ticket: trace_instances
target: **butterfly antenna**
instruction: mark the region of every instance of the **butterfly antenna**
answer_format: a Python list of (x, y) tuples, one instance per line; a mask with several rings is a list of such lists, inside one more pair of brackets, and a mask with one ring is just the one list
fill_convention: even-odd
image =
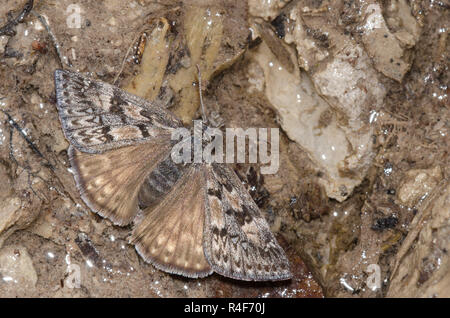
[(204, 105), (203, 101), (202, 92), (202, 84), (201, 73), (200, 68), (198, 64), (196, 64), (197, 69), (198, 73), (198, 74), (199, 92), (201, 108), (202, 114), (202, 118), (203, 122), (207, 123), (207, 119)]

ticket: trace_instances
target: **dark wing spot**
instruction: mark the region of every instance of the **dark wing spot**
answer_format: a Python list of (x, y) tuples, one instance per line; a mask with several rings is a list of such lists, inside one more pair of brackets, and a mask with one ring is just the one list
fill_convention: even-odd
[(247, 223), (247, 224), (253, 221), (253, 218), (251, 214), (250, 213), (249, 208), (248, 210), (247, 206), (243, 205), (242, 207), (243, 211), (243, 222)]
[(142, 137), (146, 138), (150, 136), (150, 135), (147, 129), (147, 125), (142, 124), (138, 124), (137, 126), (140, 130), (142, 135)]
[(124, 113), (123, 108), (118, 104), (111, 104), (110, 109), (109, 108), (110, 113), (115, 115), (118, 116), (118, 120), (119, 118), (121, 122), (125, 124), (126, 122), (127, 124), (127, 117)]
[(73, 83), (76, 84), (77, 87), (82, 87), (86, 86), (84, 84), (84, 82), (82, 78), (73, 77), (72, 80)]
[(220, 232), (220, 238), (223, 244), (226, 244), (226, 242), (228, 238), (227, 236), (228, 234), (227, 230), (224, 227)]
[(140, 111), (140, 115), (148, 119), (149, 123), (151, 124), (153, 123), (153, 119), (154, 115), (149, 111), (144, 109)]
[(109, 110), (112, 113), (117, 114), (121, 114), (123, 113), (123, 109), (118, 105), (116, 104), (112, 104), (112, 105)]
[(118, 105), (116, 106), (123, 105), (127, 105), (128, 103), (122, 97), (119, 91), (115, 90), (114, 89), (113, 97), (111, 99), (111, 104), (114, 105)]
[[(230, 180), (227, 179), (223, 180), (222, 178), (218, 177), (216, 178), (220, 185), (226, 189), (229, 193), (231, 193), (233, 189), (233, 187), (230, 181)], [(222, 176), (224, 175), (221, 170), (221, 168), (217, 165), (213, 165), (213, 169), (215, 173), (216, 176)]]
[(208, 191), (208, 195), (214, 196), (218, 198), (220, 200), (222, 200), (222, 192), (218, 189), (213, 188), (209, 188)]
[(110, 142), (114, 140), (113, 136), (109, 134), (110, 130), (110, 127), (109, 126), (105, 126), (101, 128), (103, 136), (102, 137), (108, 142)]
[(227, 179), (224, 183), (221, 183), (222, 186), (225, 187), (228, 192), (231, 193), (233, 189), (231, 182), (230, 183)]
[(95, 91), (98, 90), (98, 86), (96, 82), (92, 81), (91, 80), (88, 87), (90, 87), (88, 88)]
[(219, 229), (216, 227), (214, 227), (212, 231), (214, 237), (218, 237), (219, 235)]
[(93, 105), (92, 101), (85, 99), (87, 100), (80, 100), (79, 103), (92, 107), (93, 107)]
[(87, 97), (87, 96), (83, 91), (79, 90), (77, 90), (75, 94), (76, 94), (77, 97), (81, 99), (81, 98), (86, 99)]
[(240, 211), (236, 211), (235, 213), (235, 217), (239, 225), (240, 226), (242, 227), (245, 223), (245, 218), (244, 213)]
[(220, 235), (222, 239), (223, 238), (227, 236), (227, 230), (224, 228), (223, 227), (220, 231)]
[(259, 252), (259, 253), (263, 259), (265, 259), (268, 253), (262, 248), (260, 247), (258, 248)]

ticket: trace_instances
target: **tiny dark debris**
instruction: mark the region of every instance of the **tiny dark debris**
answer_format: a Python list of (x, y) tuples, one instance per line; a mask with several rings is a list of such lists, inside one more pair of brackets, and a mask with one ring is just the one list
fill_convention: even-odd
[(394, 228), (398, 223), (398, 219), (396, 216), (392, 215), (391, 216), (384, 218), (380, 218), (376, 219), (375, 224), (370, 228), (375, 231), (382, 231), (389, 228)]
[(324, 190), (321, 186), (314, 182), (304, 181), (302, 185), (302, 191), (296, 196), (291, 197), (289, 204), (291, 211), (295, 219), (302, 219), (307, 223), (312, 220), (317, 219), (324, 215), (328, 213), (330, 208)]
[(249, 49), (252, 49), (256, 47), (261, 43), (262, 43), (262, 39), (259, 37), (255, 38), (257, 39), (252, 40), (250, 35), (248, 42), (250, 43), (248, 45)]
[(280, 38), (284, 38), (285, 34), (285, 28), (284, 24), (286, 17), (284, 13), (275, 18), (271, 23), (271, 24), (275, 29), (275, 31), (278, 37)]
[(96, 249), (93, 245), (91, 241), (85, 233), (80, 233), (76, 239), (75, 238), (75, 242), (78, 246), (84, 257), (91, 260), (97, 267), (101, 266), (101, 262), (100, 257)]

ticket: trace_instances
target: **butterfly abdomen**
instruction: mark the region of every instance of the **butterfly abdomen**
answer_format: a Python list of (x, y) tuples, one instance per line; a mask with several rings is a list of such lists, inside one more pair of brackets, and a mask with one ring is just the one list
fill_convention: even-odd
[(180, 164), (175, 164), (169, 155), (165, 160), (161, 161), (157, 166), (146, 178), (140, 190), (138, 197), (140, 209), (143, 209), (157, 205), (170, 191), (186, 170), (187, 166)]

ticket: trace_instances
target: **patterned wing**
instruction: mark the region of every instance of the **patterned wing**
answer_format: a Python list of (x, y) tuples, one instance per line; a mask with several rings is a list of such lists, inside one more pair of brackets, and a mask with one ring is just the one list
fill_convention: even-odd
[(55, 73), (55, 81), (57, 106), (64, 133), (72, 145), (80, 151), (90, 153), (102, 153), (108, 150), (124, 146), (145, 142), (163, 134), (167, 134), (167, 130), (181, 126), (181, 122), (173, 115), (141, 98), (128, 93), (115, 86), (106, 83), (85, 78), (77, 73), (58, 69)]
[(73, 146), (69, 146), (69, 158), (80, 194), (85, 203), (95, 212), (110, 219), (117, 225), (125, 225), (130, 223), (135, 217), (139, 210), (138, 199), (139, 192), (147, 176), (158, 164), (170, 155), (170, 135), (163, 135), (141, 144), (111, 150), (101, 154), (92, 154), (79, 151)]
[(285, 280), (291, 277), (288, 260), (283, 250), (279, 245), (271, 232), (267, 223), (260, 213), (259, 209), (243, 186), (234, 172), (224, 165), (212, 164), (207, 171), (207, 191), (205, 224), (203, 245), (206, 258), (214, 271), (220, 274), (234, 279), (258, 281), (277, 280)]
[(135, 245), (138, 252), (146, 261), (152, 263), (156, 268), (172, 273), (194, 278), (207, 276), (212, 272), (203, 252), (203, 236), (205, 209), (205, 179), (203, 171), (200, 167), (191, 165), (187, 170), (178, 180), (171, 190), (155, 208), (151, 207), (144, 210), (140, 221), (135, 221), (137, 225), (133, 232), (132, 241)]

